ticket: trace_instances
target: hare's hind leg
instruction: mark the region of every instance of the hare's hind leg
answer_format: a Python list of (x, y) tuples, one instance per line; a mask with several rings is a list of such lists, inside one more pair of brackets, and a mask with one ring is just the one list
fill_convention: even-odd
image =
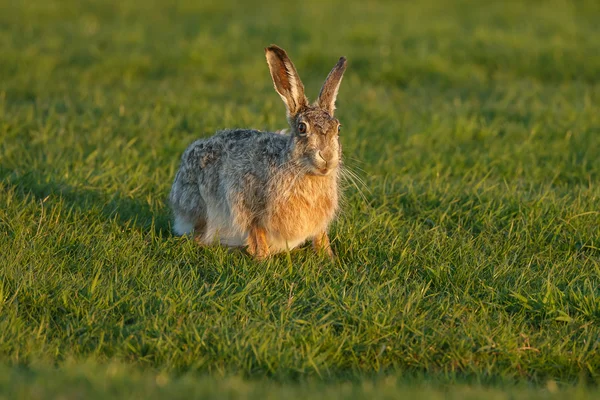
[(207, 245), (206, 238), (207, 220), (203, 217), (199, 217), (196, 221), (194, 228), (194, 238), (197, 243), (202, 246)]
[(176, 214), (174, 218), (174, 224), (173, 229), (174, 233), (178, 236), (182, 236), (190, 234), (194, 232), (194, 225), (193, 221), (185, 216), (180, 214)]
[(173, 230), (176, 235), (193, 235), (198, 243), (204, 244), (204, 240), (207, 229), (207, 210), (206, 203), (203, 198), (196, 183), (189, 180), (185, 180), (186, 174), (179, 170), (177, 175), (170, 194), (170, 201), (174, 216), (174, 223)]
[(206, 219), (202, 216), (191, 218), (187, 216), (179, 214), (176, 214), (173, 229), (176, 235), (181, 236), (188, 235), (192, 235), (198, 244), (205, 245), (205, 235), (206, 231), (207, 223)]

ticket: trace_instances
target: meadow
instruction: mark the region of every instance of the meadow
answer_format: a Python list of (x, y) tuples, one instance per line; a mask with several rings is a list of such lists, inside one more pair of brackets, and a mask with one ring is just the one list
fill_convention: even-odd
[[(280, 1), (0, 0), (0, 398), (330, 398), (597, 398), (600, 394), (600, 31), (599, 1), (523, 1), (487, 2), (462, 0), (286, 2)], [(348, 68), (339, 93), (337, 117), (342, 121), (345, 163), (359, 178), (344, 182), (345, 205), (330, 234), (337, 257), (334, 263), (304, 248), (260, 262), (222, 248), (199, 248), (193, 240), (173, 236), (166, 199), (183, 150), (191, 141), (230, 126), (274, 130), (286, 127), (284, 105), (273, 89), (262, 49), (273, 42), (285, 48), (296, 65), (310, 97), (314, 99), (325, 76), (341, 55), (348, 57)]]

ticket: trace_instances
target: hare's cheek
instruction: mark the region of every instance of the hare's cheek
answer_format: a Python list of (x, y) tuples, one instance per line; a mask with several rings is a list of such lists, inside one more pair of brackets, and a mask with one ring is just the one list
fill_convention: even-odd
[(338, 155), (341, 155), (342, 148), (341, 150), (341, 144), (337, 138), (336, 138), (332, 141), (331, 146)]

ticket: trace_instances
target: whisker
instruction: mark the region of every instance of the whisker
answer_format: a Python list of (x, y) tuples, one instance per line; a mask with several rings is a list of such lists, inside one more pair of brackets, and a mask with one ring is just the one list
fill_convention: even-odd
[(364, 189), (370, 193), (371, 193), (371, 191), (364, 180), (356, 173), (349, 168), (344, 168), (344, 173), (352, 177), (356, 182), (360, 183), (363, 188)]
[(372, 193), (364, 181), (354, 172), (347, 168), (341, 168), (341, 177), (355, 187), (358, 193), (366, 205), (369, 204), (368, 200), (363, 191), (363, 188), (370, 193)]
[[(344, 166), (345, 168), (351, 170), (349, 171), (355, 172), (352, 170), (357, 170), (361, 172), (362, 174), (367, 175), (366, 171), (360, 167), (354, 164), (364, 164), (364, 162), (358, 159), (351, 157), (346, 157), (344, 161)], [(345, 161), (349, 159), (353, 161), (351, 164)], [(354, 175), (358, 176), (356, 173)]]

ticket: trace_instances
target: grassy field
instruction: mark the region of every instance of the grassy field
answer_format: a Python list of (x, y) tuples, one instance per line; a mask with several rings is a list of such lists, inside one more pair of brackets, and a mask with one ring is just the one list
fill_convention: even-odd
[[(122, 0), (0, 0), (0, 398), (180, 397), (275, 398), (393, 398), (401, 395), (417, 398), (592, 398), (600, 395), (600, 95), (600, 4), (596, 1), (538, 1), (498, 2), (425, 0), (420, 2), (350, 1), (261, 2)], [(223, 249), (200, 249), (189, 239), (173, 237), (166, 199), (182, 151), (192, 141), (224, 127), (285, 128), (284, 106), (272, 87), (262, 48), (273, 42), (287, 49), (313, 99), (338, 56), (348, 56), (348, 70), (340, 91), (337, 114), (344, 125), (342, 139), (347, 164), (365, 183), (345, 182), (345, 208), (330, 232), (338, 260), (334, 264), (303, 249), (261, 263)]]

